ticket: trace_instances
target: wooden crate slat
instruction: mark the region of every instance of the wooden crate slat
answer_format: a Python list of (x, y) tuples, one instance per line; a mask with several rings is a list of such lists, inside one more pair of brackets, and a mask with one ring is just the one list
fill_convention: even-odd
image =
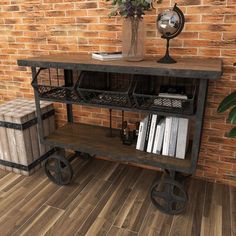
[[(11, 128), (0, 127), (1, 142), (0, 145), (0, 151), (2, 155), (1, 159), (8, 162), (22, 165), (26, 167), (28, 166), (46, 153), (49, 149), (45, 145), (40, 143), (38, 132), (38, 125), (37, 124), (29, 126), (31, 127), (22, 130)], [(35, 104), (34, 100), (17, 99), (0, 105), (0, 121), (7, 122), (11, 124), (24, 124), (36, 118), (36, 111)], [(34, 170), (40, 167), (40, 165), (34, 167), (29, 171), (19, 169), (6, 166), (7, 167), (3, 166), (0, 168), (12, 171), (26, 175), (32, 174)], [(52, 103), (46, 102), (42, 102), (42, 114), (48, 111), (53, 109)], [(53, 117), (48, 117), (44, 120), (47, 125), (45, 127), (45, 131), (47, 128), (47, 136), (50, 132), (49, 118), (54, 119), (54, 115)]]

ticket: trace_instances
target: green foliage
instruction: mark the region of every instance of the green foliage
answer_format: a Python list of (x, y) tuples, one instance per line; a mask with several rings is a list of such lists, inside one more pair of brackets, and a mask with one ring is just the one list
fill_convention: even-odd
[(228, 137), (233, 138), (235, 138), (236, 136), (236, 128), (234, 128), (229, 132)]
[[(224, 98), (222, 102), (220, 103), (218, 107), (217, 112), (220, 113), (224, 112), (230, 108), (233, 107), (230, 112), (228, 116), (228, 117), (227, 121), (231, 123), (232, 124), (236, 124), (236, 91), (235, 91)], [(236, 136), (236, 128), (233, 128), (228, 134), (227, 136), (231, 138), (235, 138)]]
[(234, 107), (230, 112), (228, 118), (228, 122), (230, 122), (232, 124), (236, 124), (236, 107)]
[[(123, 17), (135, 17), (142, 18), (145, 13), (143, 12), (153, 9), (153, 1), (155, 0), (105, 0), (107, 1), (111, 1), (112, 6), (113, 4), (113, 9), (109, 16), (114, 16), (119, 15)], [(160, 3), (161, 1), (162, 0), (158, 0), (157, 3)]]
[[(217, 112), (220, 113), (224, 112), (230, 108), (233, 107), (230, 112), (228, 116), (228, 117), (227, 121), (231, 123), (232, 124), (236, 124), (236, 91), (233, 92), (224, 98), (222, 102), (220, 103), (218, 107)], [(232, 129), (231, 130), (228, 134), (228, 137), (233, 138), (235, 138), (236, 136), (236, 127)], [(236, 66), (236, 63), (234, 63), (234, 66)]]
[(236, 105), (236, 91), (232, 93), (226, 97), (224, 99), (220, 104), (217, 110), (217, 112), (222, 113), (220, 112), (225, 112), (226, 110), (235, 105)]

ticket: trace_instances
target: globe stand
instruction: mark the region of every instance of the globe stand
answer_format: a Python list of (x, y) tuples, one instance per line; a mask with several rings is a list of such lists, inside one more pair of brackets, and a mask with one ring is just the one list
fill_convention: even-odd
[(177, 62), (169, 55), (169, 42), (170, 38), (166, 38), (167, 41), (166, 52), (165, 56), (158, 60), (157, 62), (159, 63), (168, 64), (172, 64)]
[[(172, 10), (164, 11), (165, 12), (159, 14), (157, 20), (157, 27), (163, 38), (167, 40), (166, 51), (165, 56), (158, 60), (157, 63), (161, 63), (170, 64), (176, 63), (176, 62), (169, 54), (169, 41), (174, 38), (180, 34), (184, 26), (185, 22), (185, 20), (183, 12), (177, 7), (177, 3), (176, 2)], [(165, 26), (160, 26), (159, 23), (160, 21), (161, 23), (164, 17), (164, 21), (163, 25)], [(178, 17), (175, 16), (177, 15)], [(175, 18), (180, 18), (178, 19)], [(175, 29), (174, 31), (172, 30)]]

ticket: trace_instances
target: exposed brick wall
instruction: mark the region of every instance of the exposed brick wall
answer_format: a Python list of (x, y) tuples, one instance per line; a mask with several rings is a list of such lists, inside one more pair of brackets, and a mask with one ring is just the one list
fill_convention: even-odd
[[(58, 52), (85, 52), (111, 50), (120, 50), (121, 42), (120, 38), (122, 21), (120, 17), (108, 19), (110, 3), (104, 1), (56, 0), (0, 0), (0, 101), (7, 100), (17, 97), (32, 97), (32, 90), (30, 86), (31, 74), (28, 69), (17, 66), (16, 61), (19, 58)], [(236, 140), (225, 138), (225, 133), (231, 126), (226, 123), (226, 114), (220, 115), (215, 112), (219, 103), (225, 95), (236, 89), (236, 71), (232, 65), (236, 58), (236, 0), (181, 0), (177, 2), (186, 16), (186, 24), (183, 33), (171, 42), (171, 54), (176, 56), (211, 57), (219, 57), (223, 59), (224, 65), (224, 74), (220, 81), (210, 83), (200, 157), (197, 175), (208, 179), (236, 185)], [(157, 12), (174, 5), (174, 1), (163, 0), (162, 4), (156, 6), (156, 10), (148, 13), (145, 17), (147, 28), (146, 53), (154, 55), (163, 54), (165, 43), (157, 32), (155, 23)], [(108, 110), (86, 107), (78, 107), (74, 109), (78, 120), (102, 125), (108, 125)], [(57, 103), (58, 117), (60, 121), (65, 120), (64, 106)], [(114, 125), (120, 120), (121, 112), (114, 111)], [(126, 113), (134, 121), (141, 118), (140, 114)]]

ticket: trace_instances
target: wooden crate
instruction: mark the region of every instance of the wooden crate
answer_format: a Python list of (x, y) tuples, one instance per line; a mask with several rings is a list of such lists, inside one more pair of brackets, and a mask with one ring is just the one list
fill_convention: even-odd
[[(39, 138), (37, 121), (35, 109), (36, 111), (34, 100), (17, 99), (0, 105), (0, 168), (9, 171), (25, 175), (30, 175), (42, 165), (43, 160), (47, 158), (53, 151), (50, 147), (40, 143)], [(55, 130), (55, 124), (53, 103), (41, 101), (41, 108), (43, 116), (43, 125), (44, 133), (46, 136)]]

